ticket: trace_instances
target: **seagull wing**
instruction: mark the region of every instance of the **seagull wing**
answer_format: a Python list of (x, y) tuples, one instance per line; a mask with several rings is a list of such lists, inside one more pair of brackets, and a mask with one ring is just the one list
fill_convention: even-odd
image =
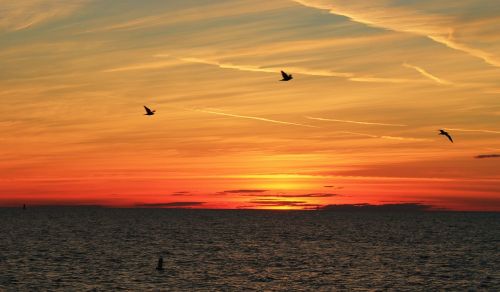
[(144, 107), (145, 109), (147, 114), (153, 114), (152, 110), (145, 106)]
[(453, 144), (453, 140), (451, 136), (447, 133), (444, 134)]
[(281, 71), (281, 73), (284, 79), (290, 78), (289, 77), (289, 75), (283, 71)]

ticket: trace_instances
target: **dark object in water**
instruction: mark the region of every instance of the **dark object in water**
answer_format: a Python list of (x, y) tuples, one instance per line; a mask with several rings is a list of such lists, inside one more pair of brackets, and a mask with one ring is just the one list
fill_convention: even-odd
[(26, 210), (26, 204), (23, 204), (23, 205), (22, 209), (25, 210)]
[(161, 271), (165, 270), (163, 268), (163, 257), (160, 256), (158, 260), (158, 261), (157, 265), (156, 270)]

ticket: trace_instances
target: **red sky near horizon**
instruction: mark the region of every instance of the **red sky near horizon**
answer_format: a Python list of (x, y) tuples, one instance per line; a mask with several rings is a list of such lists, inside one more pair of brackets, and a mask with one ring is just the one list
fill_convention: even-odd
[[(164, 1), (150, 0), (138, 2), (78, 0), (74, 1), (34, 0), (0, 4), (0, 206), (84, 204), (127, 207), (143, 206), (211, 208), (308, 209), (330, 204), (357, 204), (418, 203), (456, 210), (500, 211), (500, 7), (486, 0), (446, 1), (392, 1), (280, 0)], [(281, 69), (294, 75), (292, 82), (279, 82)], [(438, 129), (445, 129), (454, 137), (454, 144), (438, 134)], [(155, 116), (144, 116), (143, 104), (156, 110)]]

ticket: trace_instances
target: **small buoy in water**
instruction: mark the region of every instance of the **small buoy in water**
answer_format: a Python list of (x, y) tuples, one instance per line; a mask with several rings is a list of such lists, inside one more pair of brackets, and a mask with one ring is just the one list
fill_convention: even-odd
[(163, 257), (160, 256), (158, 260), (158, 261), (157, 265), (156, 270), (161, 271), (163, 271)]

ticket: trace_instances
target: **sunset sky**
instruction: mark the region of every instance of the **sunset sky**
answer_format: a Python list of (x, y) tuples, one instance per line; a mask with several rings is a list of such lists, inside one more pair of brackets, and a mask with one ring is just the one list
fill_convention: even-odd
[[(490, 0), (370, 0), (140, 0), (0, 0), (0, 205), (77, 204), (166, 207), (307, 209), (330, 204), (355, 204), (418, 203), (456, 210), (500, 210), (500, 4)], [(279, 82), (281, 69), (294, 75), (292, 82)], [(438, 129), (445, 129), (453, 136), (455, 144), (438, 135)], [(143, 104), (157, 111), (155, 116), (144, 116)]]

